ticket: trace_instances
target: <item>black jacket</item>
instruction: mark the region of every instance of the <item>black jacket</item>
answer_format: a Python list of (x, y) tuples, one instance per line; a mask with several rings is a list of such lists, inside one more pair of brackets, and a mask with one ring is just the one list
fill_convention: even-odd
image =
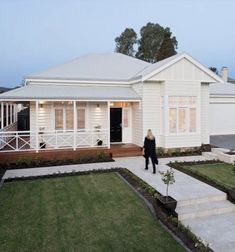
[(144, 145), (144, 152), (146, 157), (156, 157), (156, 145), (155, 138), (152, 140), (151, 140), (146, 137), (145, 136)]

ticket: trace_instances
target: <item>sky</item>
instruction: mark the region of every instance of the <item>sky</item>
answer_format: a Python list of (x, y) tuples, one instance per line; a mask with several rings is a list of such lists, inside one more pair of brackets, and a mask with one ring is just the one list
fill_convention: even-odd
[(214, 66), (220, 70), (223, 66), (227, 66), (231, 77), (235, 78), (235, 0), (117, 0), (0, 0), (0, 86), (11, 87), (21, 84), (24, 76), (46, 69), (51, 66), (60, 64), (88, 53), (114, 52), (115, 48), (114, 39), (127, 27), (134, 28), (138, 34), (140, 28), (148, 22), (158, 23), (162, 26), (169, 27), (178, 41), (178, 52), (185, 51), (207, 67)]

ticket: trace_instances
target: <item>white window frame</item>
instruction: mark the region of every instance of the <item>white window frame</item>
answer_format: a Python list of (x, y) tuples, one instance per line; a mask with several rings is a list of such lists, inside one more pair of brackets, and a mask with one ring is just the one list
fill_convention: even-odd
[[(73, 106), (65, 104), (66, 105), (60, 104), (62, 105), (54, 105), (54, 107), (53, 112), (54, 110), (53, 117), (54, 121), (53, 119), (54, 124), (53, 125), (53, 129), (56, 131), (62, 132), (71, 131), (71, 132), (74, 131), (74, 129), (67, 129), (66, 126), (66, 111), (67, 109), (71, 109), (73, 112)], [(62, 109), (63, 111), (63, 129), (58, 129), (58, 131), (55, 127), (55, 110), (57, 109)], [(74, 113), (77, 113), (78, 109), (85, 109), (85, 127), (84, 131), (87, 127), (87, 123), (88, 119), (87, 112), (87, 103), (83, 106), (79, 106), (79, 102), (76, 102), (76, 112)], [(78, 129), (76, 128), (75, 130), (81, 130), (83, 129)], [(75, 121), (77, 118), (77, 116), (75, 116)], [(76, 124), (77, 126), (77, 121)]]
[[(168, 105), (167, 103), (168, 109), (166, 110), (165, 108), (165, 113), (167, 113), (168, 123), (168, 134), (171, 135), (197, 135), (199, 130), (198, 122), (199, 118), (198, 113), (199, 108), (198, 103), (198, 96), (169, 96), (168, 99)], [(184, 132), (179, 132), (179, 109), (181, 108), (186, 109), (186, 131)], [(171, 107), (172, 109), (176, 109), (176, 132), (170, 132), (170, 124), (169, 115)], [(189, 112), (191, 108), (195, 108), (196, 110), (195, 117), (196, 115), (196, 129), (194, 132), (190, 132), (190, 112)], [(184, 105), (180, 105), (178, 99), (179, 101), (179, 97), (184, 97), (188, 99), (189, 101), (189, 97), (191, 97), (195, 98), (195, 104), (189, 104), (189, 102), (186, 102), (188, 103)], [(169, 103), (169, 99), (173, 97), (177, 99), (177, 101), (175, 105), (170, 105)], [(163, 102), (162, 105), (163, 107)]]

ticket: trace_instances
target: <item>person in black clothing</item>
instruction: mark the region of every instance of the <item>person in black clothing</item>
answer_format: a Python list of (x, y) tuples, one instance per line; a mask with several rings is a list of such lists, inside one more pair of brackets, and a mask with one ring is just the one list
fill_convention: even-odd
[(145, 137), (143, 149), (143, 155), (145, 158), (145, 169), (148, 170), (149, 158), (150, 157), (152, 162), (153, 170), (154, 175), (156, 172), (156, 165), (154, 164), (158, 164), (158, 160), (156, 154), (156, 145), (155, 138), (150, 128), (147, 133), (147, 136)]

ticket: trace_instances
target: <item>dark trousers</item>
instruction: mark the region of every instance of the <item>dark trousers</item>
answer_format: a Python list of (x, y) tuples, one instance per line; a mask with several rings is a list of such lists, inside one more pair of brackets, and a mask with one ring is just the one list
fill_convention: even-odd
[[(153, 170), (154, 174), (156, 172), (155, 159), (155, 157), (150, 156), (152, 162)], [(148, 169), (149, 160), (149, 156), (146, 156), (145, 159), (145, 169)]]

